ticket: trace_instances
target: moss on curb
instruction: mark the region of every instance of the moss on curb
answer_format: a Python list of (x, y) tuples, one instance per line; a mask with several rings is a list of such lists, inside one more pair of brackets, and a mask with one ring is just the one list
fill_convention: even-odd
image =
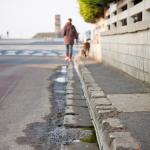
[(82, 138), (80, 138), (81, 143), (82, 142), (91, 143), (96, 143), (97, 141), (95, 132), (94, 132), (90, 135), (88, 135)]

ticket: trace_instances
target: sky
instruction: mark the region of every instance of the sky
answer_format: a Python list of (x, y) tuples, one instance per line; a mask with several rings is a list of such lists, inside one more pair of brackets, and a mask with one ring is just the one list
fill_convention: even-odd
[(92, 26), (91, 24), (85, 23), (79, 12), (79, 8), (77, 0), (0, 0), (0, 34), (4, 37), (6, 37), (7, 30), (9, 33), (10, 38), (29, 38), (33, 37), (36, 33), (43, 32), (50, 32), (54, 31), (54, 18), (55, 14), (60, 14), (61, 16), (62, 28), (69, 17), (73, 19), (73, 23), (76, 27), (78, 31), (78, 32), (82, 33), (91, 28)]

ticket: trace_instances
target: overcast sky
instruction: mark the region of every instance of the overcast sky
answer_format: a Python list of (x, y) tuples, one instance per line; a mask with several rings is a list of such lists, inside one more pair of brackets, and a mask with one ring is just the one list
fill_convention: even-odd
[(85, 23), (79, 13), (79, 10), (77, 0), (0, 0), (0, 35), (6, 36), (6, 32), (9, 31), (11, 39), (12, 38), (30, 38), (35, 34), (39, 32), (47, 32), (54, 31), (54, 16), (55, 14), (59, 14), (61, 15), (62, 25), (63, 26), (68, 18), (70, 17), (73, 19), (73, 23), (76, 27), (79, 32), (82, 32), (89, 29), (92, 25)]

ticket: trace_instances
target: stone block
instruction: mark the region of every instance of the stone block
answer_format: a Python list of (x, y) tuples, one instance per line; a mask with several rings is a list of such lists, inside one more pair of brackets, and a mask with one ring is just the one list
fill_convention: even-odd
[(67, 89), (66, 92), (66, 94), (73, 94), (74, 93), (73, 89)]
[(79, 90), (71, 89), (67, 89), (66, 92), (67, 95), (71, 94), (71, 95), (75, 94), (73, 95), (81, 95), (82, 94), (83, 96), (83, 91)]
[(66, 106), (65, 110), (65, 114), (68, 115), (78, 115), (85, 116), (89, 116), (89, 112), (88, 108), (79, 107), (71, 106)]
[(75, 100), (67, 99), (66, 102), (66, 106), (70, 106), (83, 107), (87, 107), (86, 101), (82, 100)]
[(97, 118), (100, 124), (104, 119), (106, 119), (110, 117), (115, 117), (116, 116), (118, 112), (114, 109), (109, 109), (101, 110), (103, 109), (98, 109), (95, 113), (95, 115)]
[(113, 147), (117, 150), (139, 150), (141, 149), (139, 144), (137, 142), (131, 135), (129, 132), (111, 132), (113, 133), (109, 133), (109, 137), (114, 140), (112, 141), (111, 146), (112, 147)]
[(87, 88), (89, 92), (90, 91), (102, 91), (102, 89), (101, 88), (96, 86), (97, 87), (89, 87)]
[(113, 130), (114, 132), (114, 128), (116, 132), (118, 128), (118, 130), (119, 132), (122, 128), (122, 130), (125, 129), (125, 128), (121, 122), (118, 118), (106, 118), (108, 119), (104, 119), (102, 122), (102, 126), (105, 126), (107, 123), (109, 127), (110, 126), (111, 129), (112, 127), (111, 132)]
[(72, 94), (67, 94), (66, 97), (66, 101), (67, 99), (78, 100), (85, 100), (85, 97), (81, 95), (75, 95), (74, 93)]
[(96, 108), (97, 105), (98, 106), (111, 106), (112, 105), (110, 101), (106, 98), (95, 98), (91, 99), (91, 100)]
[(74, 144), (66, 145), (61, 145), (61, 150), (98, 150), (98, 147), (96, 143), (92, 143), (80, 142), (75, 142)]
[(66, 90), (73, 90), (74, 89), (71, 85), (67, 85), (66, 88)]
[(91, 83), (95, 82), (92, 76), (83, 76), (83, 79), (85, 83)]
[(94, 82), (87, 85), (88, 88), (92, 87), (91, 88), (93, 87), (94, 88), (99, 88), (99, 85), (96, 83)]
[(101, 98), (106, 97), (106, 96), (103, 91), (91, 91), (89, 94), (91, 98)]
[(81, 72), (89, 72), (89, 70), (85, 67), (82, 66), (82, 68), (80, 68)]
[(91, 120), (92, 119), (88, 117), (90, 116), (86, 116), (74, 115), (65, 115), (64, 120), (64, 125), (65, 127), (76, 128), (80, 128), (93, 127), (93, 125)]

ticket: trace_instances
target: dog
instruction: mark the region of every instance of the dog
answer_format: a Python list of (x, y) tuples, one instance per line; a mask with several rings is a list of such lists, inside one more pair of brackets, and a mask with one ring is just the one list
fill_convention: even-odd
[(90, 44), (87, 40), (85, 43), (84, 42), (80, 49), (81, 51), (81, 56), (85, 57), (85, 58), (89, 56), (90, 48)]

